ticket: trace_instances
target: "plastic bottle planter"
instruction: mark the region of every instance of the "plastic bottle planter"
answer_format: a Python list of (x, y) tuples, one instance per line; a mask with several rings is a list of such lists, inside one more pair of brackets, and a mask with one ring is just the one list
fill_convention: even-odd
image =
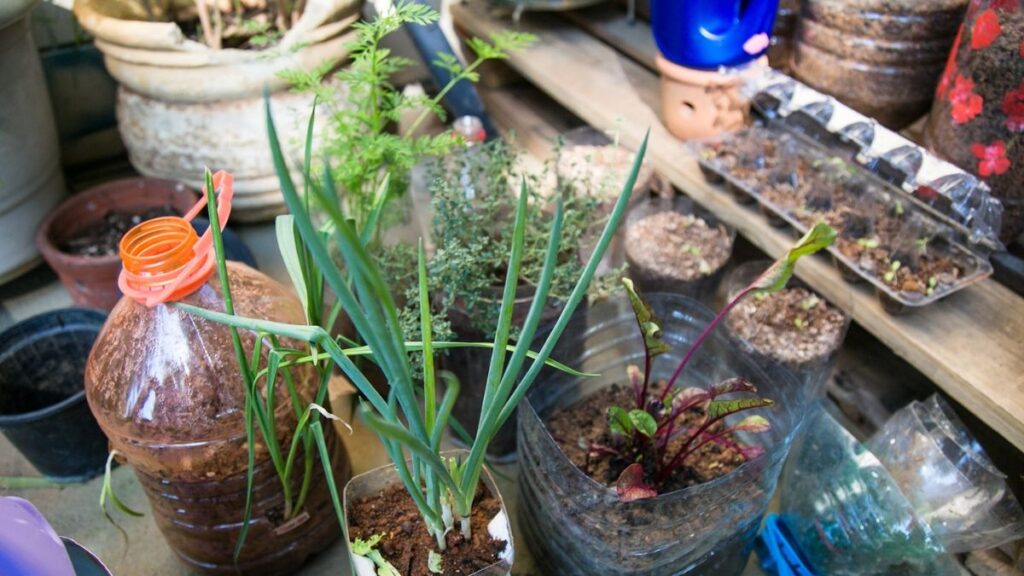
[(717, 289), (732, 251), (736, 231), (720, 223), (714, 215), (699, 207), (683, 195), (670, 198), (647, 198), (635, 204), (628, 213), (624, 227), (624, 252), (629, 275), (643, 293), (663, 292), (684, 295), (709, 303)]
[[(353, 508), (356, 503), (362, 500), (379, 496), (388, 488), (397, 487), (404, 492), (394, 465), (388, 464), (355, 476), (346, 485), (344, 491), (344, 506), (346, 511), (347, 527), (346, 533), (352, 538), (359, 537), (353, 526), (359, 523), (358, 518), (353, 522)], [(514, 547), (510, 519), (498, 488), (486, 466), (482, 472), (480, 480), (491, 495), (495, 497), (500, 505), (500, 512), (491, 519), (486, 528), (492, 539), (506, 542), (506, 546), (499, 556), (499, 560), (493, 564), (474, 572), (467, 576), (506, 576), (510, 573), (514, 559)], [(356, 576), (375, 576), (376, 572), (373, 565), (364, 558), (352, 555)], [(467, 457), (470, 452), (463, 450), (455, 450), (442, 453), (446, 457), (458, 456)], [(429, 555), (429, 550), (422, 550), (422, 560), (425, 564)], [(416, 518), (416, 529), (422, 529), (422, 522)], [(363, 537), (374, 536), (370, 534)]]
[(956, 26), (969, 0), (807, 0), (802, 3), (792, 68), (795, 76), (812, 87), (833, 95), (846, 104), (892, 128), (900, 128), (913, 122), (928, 110), (934, 88), (956, 32)]
[(919, 518), (929, 526), (933, 535), (948, 553), (963, 553), (973, 550), (993, 548), (1024, 537), (1024, 511), (1009, 488), (1005, 475), (997, 469), (948, 404), (937, 394), (925, 401), (915, 401), (894, 414), (868, 442), (868, 447), (877, 456), (911, 503)]
[(87, 357), (105, 318), (103, 312), (87, 309), (63, 309), (42, 314), (19, 323), (0, 333), (0, 430), (40, 472), (55, 481), (75, 482), (90, 478), (103, 470), (107, 455), (107, 441), (86, 404), (83, 378)]
[[(233, 554), (244, 516), (248, 449), (244, 418), (245, 391), (227, 327), (196, 318), (167, 303), (148, 308), (125, 296), (115, 307), (94, 346), (86, 371), (86, 390), (90, 406), (111, 443), (132, 466), (149, 499), (154, 518), (171, 548), (190, 569), (209, 574), (278, 574), (292, 572), (310, 556), (327, 547), (340, 532), (320, 463), (315, 459), (305, 506), (285, 521), (283, 488), (258, 431), (252, 515), (245, 546), (236, 565)], [(288, 289), (245, 265), (227, 262), (236, 314), (291, 323), (305, 321), (301, 305)], [(275, 386), (273, 422), (280, 446), (289, 447), (297, 419), (282, 375)], [(222, 309), (219, 279), (215, 276), (179, 301), (209, 309)], [(350, 473), (347, 455), (331, 426), (325, 427), (335, 477), (342, 483)], [(308, 405), (315, 390), (315, 374), (305, 368), (292, 372), (301, 405)], [(297, 465), (291, 489), (294, 499), (303, 478), (302, 467)], [(253, 350), (255, 334), (240, 330), (245, 351)]]
[(767, 50), (779, 0), (720, 0), (713, 2), (691, 2), (675, 0), (652, 0), (650, 4), (652, 31), (659, 50), (664, 58), (679, 66), (700, 70), (716, 70), (721, 67), (733, 67), (745, 64), (757, 58)]
[(117, 284), (117, 277), (121, 269), (121, 259), (117, 254), (85, 255), (67, 252), (67, 242), (90, 230), (103, 228), (112, 212), (140, 215), (155, 209), (167, 208), (180, 215), (188, 211), (196, 202), (196, 194), (181, 183), (165, 180), (142, 178), (127, 178), (97, 185), (71, 197), (55, 209), (44, 221), (36, 233), (36, 245), (49, 265), (58, 275), (62, 283), (77, 304), (110, 311), (121, 297)]
[(833, 576), (860, 576), (866, 574), (916, 574), (933, 576), (951, 576), (957, 574), (955, 560), (944, 557), (942, 547), (927, 524), (919, 518), (893, 478), (877, 458), (819, 406), (809, 416), (805, 425), (810, 432), (796, 443), (781, 486), (780, 518), (798, 543), (801, 552), (817, 573)]
[[(710, 482), (630, 503), (620, 503), (614, 489), (594, 481), (571, 462), (545, 427), (545, 421), (556, 408), (571, 406), (595, 391), (626, 380), (626, 365), (643, 364), (644, 352), (634, 316), (625, 298), (616, 298), (576, 314), (552, 355), (575, 367), (602, 376), (578, 379), (549, 370), (536, 382), (519, 411), (519, 456), (520, 526), (537, 563), (553, 575), (619, 574), (738, 574), (742, 570), (806, 405), (800, 383), (788, 372), (770, 367), (767, 372), (754, 360), (733, 347), (717, 332), (706, 342), (682, 376), (683, 386), (706, 386), (727, 376), (742, 376), (756, 383), (760, 396), (774, 399), (778, 404), (762, 414), (772, 422), (771, 432), (758, 438), (765, 454)], [(713, 317), (712, 312), (692, 299), (666, 294), (647, 294), (647, 298), (662, 321), (665, 338), (673, 350), (655, 359), (652, 379), (667, 378), (700, 331)], [(579, 356), (565, 356), (559, 346), (581, 347)]]
[[(730, 337), (739, 347), (767, 365), (780, 364), (792, 372), (804, 385), (808, 397), (817, 398), (824, 395), (824, 387), (835, 365), (849, 326), (850, 317), (834, 305), (826, 301), (796, 279), (792, 279), (786, 289), (760, 299), (755, 296), (745, 299), (730, 313), (725, 322)], [(772, 264), (767, 260), (758, 260), (745, 263), (730, 271), (724, 282), (725, 302), (730, 300)]]
[(1024, 2), (1017, 0), (1005, 1), (977, 0), (970, 3), (966, 18), (935, 92), (935, 100), (925, 132), (925, 143), (939, 155), (981, 177), (1004, 204), (1001, 239), (1007, 244), (1024, 231), (1024, 142), (1021, 132), (1024, 128), (1024, 53), (1020, 50), (1024, 37)]

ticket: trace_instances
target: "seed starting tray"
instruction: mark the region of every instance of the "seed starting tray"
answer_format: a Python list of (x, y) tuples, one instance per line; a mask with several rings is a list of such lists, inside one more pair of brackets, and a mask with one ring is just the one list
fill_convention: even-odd
[(740, 204), (757, 202), (771, 223), (780, 227), (789, 226), (802, 234), (818, 221), (827, 221), (840, 235), (829, 251), (846, 281), (868, 281), (875, 289), (884, 308), (894, 314), (931, 304), (991, 275), (993, 269), (976, 245), (966, 240), (964, 230), (950, 224), (948, 219), (916, 201), (898, 187), (905, 180), (899, 167), (907, 158), (891, 158), (883, 163), (863, 165), (855, 137), (836, 138), (830, 147), (807, 135), (805, 113), (796, 116), (791, 124), (780, 118), (767, 118), (748, 128), (698, 143), (698, 161), (709, 182), (724, 184)]

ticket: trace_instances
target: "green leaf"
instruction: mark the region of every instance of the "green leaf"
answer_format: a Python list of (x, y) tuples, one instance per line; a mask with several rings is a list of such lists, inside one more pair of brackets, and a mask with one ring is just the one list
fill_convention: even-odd
[(770, 423), (767, 419), (760, 415), (751, 415), (746, 417), (730, 429), (733, 431), (738, 432), (762, 433), (768, 431), (771, 427)]
[(433, 550), (430, 550), (428, 554), (428, 568), (432, 574), (443, 574), (443, 558), (440, 554)]
[(367, 539), (356, 539), (350, 543), (350, 548), (353, 553), (362, 556), (368, 556), (384, 536), (381, 534), (375, 534)]
[(804, 256), (815, 253), (831, 245), (836, 240), (836, 231), (824, 223), (818, 223), (812, 228), (781, 258), (773, 263), (762, 275), (757, 278), (752, 286), (756, 289), (767, 292), (776, 292), (783, 289), (794, 272), (797, 261)]
[(641, 409), (632, 409), (628, 415), (629, 419), (636, 430), (649, 438), (653, 437), (657, 430), (657, 424), (653, 416), (646, 411)]
[(774, 404), (772, 400), (760, 398), (740, 398), (742, 399), (719, 400), (715, 400), (709, 403), (706, 411), (707, 419), (710, 421), (718, 420), (735, 413), (751, 409), (768, 407)]
[[(302, 303), (303, 309), (308, 313), (309, 307), (307, 283), (303, 270), (300, 251), (294, 217), (290, 215), (280, 215), (276, 218), (275, 226), (278, 248), (294, 288)], [(308, 323), (315, 323), (317, 319), (306, 318)]]
[(671, 350), (671, 347), (662, 340), (663, 333), (660, 324), (649, 304), (643, 299), (636, 289), (631, 279), (622, 277), (622, 283), (626, 290), (635, 316), (643, 337), (649, 359)]
[(99, 503), (102, 510), (106, 513), (106, 501), (108, 497), (115, 508), (128, 515), (136, 517), (141, 517), (145, 514), (136, 511), (125, 504), (116, 494), (112, 489), (111, 476), (112, 463), (118, 451), (112, 450), (109, 454), (106, 462)]
[(607, 414), (608, 418), (610, 432), (614, 435), (626, 437), (631, 436), (634, 430), (634, 426), (633, 421), (625, 410), (617, 406), (613, 406), (608, 408)]

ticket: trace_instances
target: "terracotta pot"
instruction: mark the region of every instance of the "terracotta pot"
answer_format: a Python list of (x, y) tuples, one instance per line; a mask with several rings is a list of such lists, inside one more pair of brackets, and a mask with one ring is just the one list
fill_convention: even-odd
[(197, 195), (183, 184), (171, 181), (135, 177), (104, 183), (84, 191), (66, 200), (46, 218), (36, 233), (36, 245), (49, 265), (55, 271), (76, 304), (110, 311), (121, 296), (116, 281), (122, 264), (118, 255), (96, 257), (68, 254), (59, 248), (65, 241), (100, 221), (112, 210), (142, 213), (153, 208), (169, 206), (182, 215), (196, 203)]
[(720, 133), (739, 129), (745, 124), (749, 111), (749, 103), (741, 97), (740, 90), (744, 78), (738, 73), (727, 73), (687, 68), (673, 63), (659, 54), (657, 58), (657, 65), (661, 75), (661, 100), (663, 120), (670, 132), (677, 137), (685, 140), (710, 137)]

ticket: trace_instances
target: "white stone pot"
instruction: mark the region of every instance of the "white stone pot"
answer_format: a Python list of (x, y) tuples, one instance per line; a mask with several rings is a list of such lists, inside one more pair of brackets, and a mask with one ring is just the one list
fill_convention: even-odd
[(33, 240), (37, 226), (66, 193), (60, 166), (58, 141), (48, 94), (37, 49), (32, 39), (27, 15), (37, 0), (5, 0), (0, 3), (0, 85), (0, 199), (0, 228), (3, 240), (0, 244), (0, 283), (6, 282), (33, 267), (40, 259)]
[(327, 61), (337, 64), (348, 56), (348, 44), (355, 38), (351, 26), (358, 18), (362, 0), (309, 0), (301, 18), (273, 49), (262, 51), (231, 49), (215, 50), (187, 38), (176, 23), (146, 21), (139, 0), (75, 0), (74, 12), (83, 28), (95, 37), (96, 46), (103, 52), (107, 68), (119, 84), (117, 111), (119, 128), (133, 167), (147, 176), (178, 180), (198, 188), (202, 185), (204, 167), (229, 170), (235, 174), (234, 217), (242, 221), (266, 220), (284, 209), (270, 154), (263, 111), (263, 91), (269, 91), (279, 134), (288, 158), (299, 158), (313, 97), (291, 92), (280, 71), (316, 67)]

